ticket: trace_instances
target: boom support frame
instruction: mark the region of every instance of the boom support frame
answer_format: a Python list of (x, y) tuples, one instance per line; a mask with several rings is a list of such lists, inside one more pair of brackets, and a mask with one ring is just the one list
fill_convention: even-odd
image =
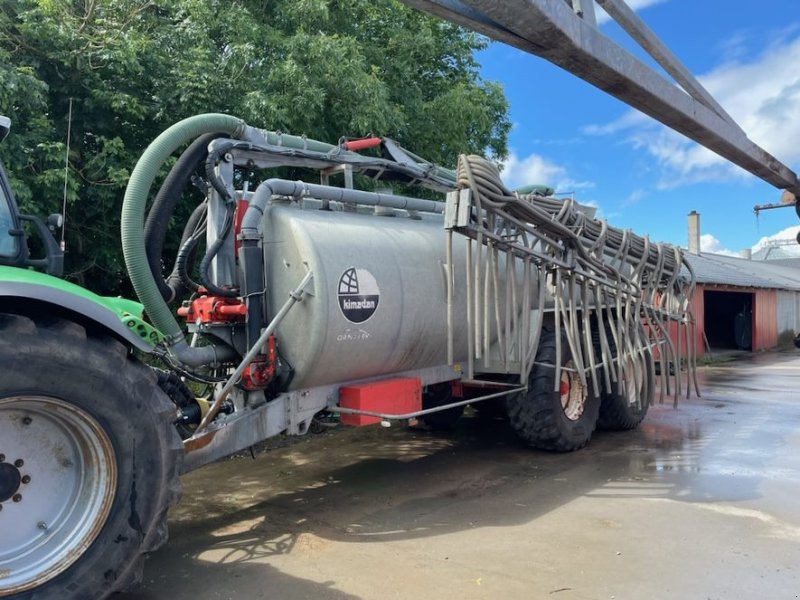
[(402, 0), (405, 4), (463, 26), (532, 54), (546, 59), (684, 135), (779, 189), (784, 189), (799, 195), (800, 183), (795, 172), (748, 138), (746, 134), (680, 62), (666, 46), (622, 0), (596, 0), (675, 80), (679, 87), (606, 36), (597, 28), (593, 6), (589, 0)]

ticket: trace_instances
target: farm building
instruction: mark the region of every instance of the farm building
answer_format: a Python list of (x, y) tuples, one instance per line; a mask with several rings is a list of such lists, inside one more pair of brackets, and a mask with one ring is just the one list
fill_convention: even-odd
[(791, 340), (800, 330), (800, 266), (774, 261), (764, 261), (699, 252), (699, 215), (693, 212), (689, 217), (689, 251), (686, 256), (696, 275), (697, 287), (693, 302), (693, 311), (697, 325), (697, 348), (699, 357), (708, 351), (735, 349), (758, 351), (770, 349)]

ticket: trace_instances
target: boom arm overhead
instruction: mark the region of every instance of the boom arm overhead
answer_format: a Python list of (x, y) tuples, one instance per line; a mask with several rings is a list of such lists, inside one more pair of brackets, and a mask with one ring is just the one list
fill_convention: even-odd
[(774, 186), (800, 195), (800, 184), (796, 174), (780, 161), (750, 140), (745, 133), (659, 39), (622, 0), (596, 0), (674, 79), (681, 88), (641, 61), (598, 30), (592, 0), (403, 0), (405, 4), (453, 22), (552, 62), (713, 151)]

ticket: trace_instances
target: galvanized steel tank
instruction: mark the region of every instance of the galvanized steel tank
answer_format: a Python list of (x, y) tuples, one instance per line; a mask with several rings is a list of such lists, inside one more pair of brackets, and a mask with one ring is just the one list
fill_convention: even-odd
[[(277, 202), (268, 206), (263, 221), (267, 311), (272, 316), (309, 269), (314, 273), (313, 283), (303, 301), (294, 306), (277, 330), (279, 351), (296, 372), (289, 389), (304, 388), (447, 364), (446, 239), (441, 216), (428, 214), (412, 219), (402, 210), (395, 217), (350, 212), (322, 210)], [(455, 295), (454, 317), (456, 323), (466, 323), (466, 301), (463, 291)], [(465, 241), (454, 240), (457, 273), (464, 273)], [(466, 357), (466, 327), (455, 338), (456, 360)]]

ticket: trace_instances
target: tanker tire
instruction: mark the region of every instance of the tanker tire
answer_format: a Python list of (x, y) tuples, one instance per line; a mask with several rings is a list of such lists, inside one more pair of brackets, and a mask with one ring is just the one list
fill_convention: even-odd
[[(422, 416), (421, 419), (430, 429), (437, 430), (446, 430), (453, 429), (464, 411), (464, 406), (460, 406)], [(449, 381), (436, 384), (433, 384), (426, 387), (422, 397), (423, 409), (427, 409), (448, 404), (453, 402), (452, 387)]]
[[(0, 381), (0, 453), (4, 454), (6, 477), (13, 459), (25, 476), (19, 489), (20, 500), (3, 502), (0, 520), (14, 518), (20, 532), (26, 520), (35, 520), (33, 531), (55, 538), (37, 547), (28, 533), (18, 535), (16, 540), (0, 536), (0, 571), (13, 567), (0, 582), (0, 596), (27, 600), (56, 598), (74, 600), (103, 598), (140, 582), (145, 554), (159, 548), (167, 539), (166, 512), (180, 497), (179, 469), (183, 454), (182, 444), (172, 424), (176, 409), (157, 386), (155, 373), (130, 355), (127, 348), (110, 337), (94, 337), (78, 324), (58, 319), (34, 319), (0, 313), (0, 361), (4, 373)], [(53, 451), (61, 438), (77, 445), (60, 453)], [(38, 496), (39, 507), (25, 512), (27, 498)], [(16, 559), (20, 545), (28, 552), (29, 559)], [(48, 444), (40, 444), (46, 433)]]
[(645, 353), (643, 368), (644, 378), (642, 384), (642, 389), (637, 392), (635, 398), (627, 397), (620, 382), (612, 382), (611, 386), (612, 392), (602, 397), (598, 421), (598, 429), (609, 431), (625, 431), (637, 428), (644, 419), (655, 394), (655, 388), (653, 359), (651, 353)]
[[(509, 423), (518, 436), (528, 445), (540, 449), (557, 452), (568, 452), (580, 449), (588, 443), (597, 423), (600, 401), (598, 397), (591, 394), (591, 381), (582, 391), (577, 376), (566, 371), (561, 371), (562, 388), (555, 392), (556, 334), (551, 328), (544, 327), (534, 366), (530, 374), (528, 391), (509, 396), (506, 401)], [(573, 362), (566, 337), (562, 335), (561, 346), (561, 367), (568, 366)], [(572, 402), (573, 389), (576, 395), (583, 391), (583, 404)], [(566, 391), (568, 399), (566, 408), (562, 403), (564, 382), (569, 387)]]

